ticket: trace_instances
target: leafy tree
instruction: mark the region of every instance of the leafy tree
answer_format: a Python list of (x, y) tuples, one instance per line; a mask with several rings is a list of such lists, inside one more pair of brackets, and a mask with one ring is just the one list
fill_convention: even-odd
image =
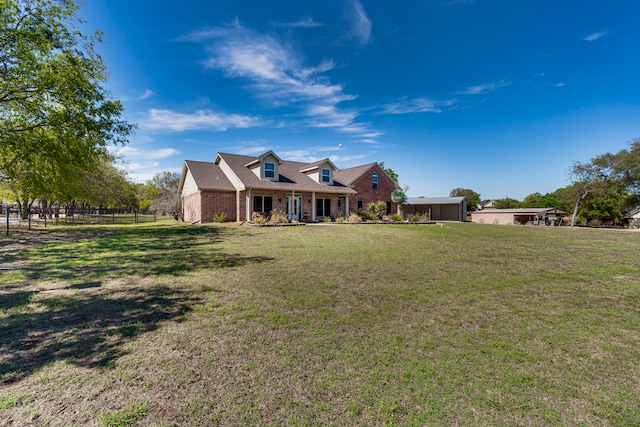
[(453, 188), (450, 193), (450, 197), (465, 197), (468, 211), (473, 211), (477, 210), (479, 205), (481, 201), (480, 194), (470, 189), (458, 188)]
[(59, 171), (75, 172), (67, 185), (80, 182), (81, 172), (94, 170), (108, 157), (107, 148), (110, 143), (124, 143), (134, 126), (121, 119), (122, 106), (118, 100), (111, 100), (104, 86), (107, 77), (105, 63), (94, 50), (94, 43), (101, 41), (99, 32), (89, 37), (75, 27), (83, 21), (78, 15), (78, 5), (75, 0), (5, 0), (0, 2), (0, 179), (33, 194), (40, 192), (52, 182), (61, 179)]
[(391, 178), (396, 182), (398, 182), (399, 175), (392, 169), (390, 168), (385, 168), (384, 162), (380, 162), (378, 163), (381, 169)]
[(507, 197), (500, 199), (496, 199), (495, 202), (494, 207), (497, 209), (511, 209), (518, 208), (521, 206), (521, 202), (515, 199), (514, 199)]
[(611, 183), (604, 167), (593, 160), (587, 163), (574, 162), (569, 172), (572, 184), (569, 188), (568, 195), (574, 200), (571, 226), (574, 226), (579, 212), (580, 206), (591, 197), (604, 194), (609, 188)]
[(559, 202), (555, 193), (548, 193), (544, 195), (538, 192), (527, 195), (520, 204), (520, 207), (527, 208), (556, 208), (559, 206)]
[(607, 192), (609, 193), (595, 195), (585, 200), (578, 213), (578, 216), (586, 219), (589, 218), (607, 218), (617, 222), (621, 221), (624, 216), (621, 206), (621, 194), (617, 192)]
[(611, 181), (618, 185), (625, 196), (620, 202), (629, 207), (635, 207), (640, 201), (640, 138), (629, 143), (630, 149), (628, 150), (624, 149), (614, 154), (607, 153), (593, 159), (592, 163), (601, 168)]
[(164, 214), (168, 214), (172, 216), (177, 220), (183, 220), (183, 215), (181, 201), (181, 196), (179, 192), (179, 186), (181, 174), (165, 171), (154, 175), (151, 181), (147, 185), (158, 191), (148, 207), (150, 212), (158, 212)]
[(94, 171), (86, 174), (80, 187), (81, 191), (76, 194), (75, 200), (82, 205), (109, 208), (129, 208), (138, 209), (138, 203), (136, 195), (135, 186), (128, 180), (125, 172), (117, 168), (113, 162), (104, 162)]

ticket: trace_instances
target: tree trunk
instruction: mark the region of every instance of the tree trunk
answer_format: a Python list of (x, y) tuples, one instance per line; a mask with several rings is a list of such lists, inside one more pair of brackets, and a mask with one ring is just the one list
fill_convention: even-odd
[(585, 192), (580, 195), (576, 201), (574, 207), (574, 209), (571, 221), (571, 227), (575, 227), (576, 218), (580, 204), (585, 200), (589, 192)]

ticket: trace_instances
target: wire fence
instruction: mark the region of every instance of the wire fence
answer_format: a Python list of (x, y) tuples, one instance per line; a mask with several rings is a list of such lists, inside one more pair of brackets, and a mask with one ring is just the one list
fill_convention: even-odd
[(66, 212), (62, 211), (49, 215), (43, 215), (39, 213), (30, 213), (28, 218), (24, 219), (16, 212), (5, 213), (0, 216), (0, 220), (5, 229), (7, 235), (9, 235), (11, 230), (24, 230), (43, 229), (49, 226), (66, 225), (118, 224), (130, 224), (156, 222), (157, 218), (155, 213), (143, 213), (133, 210), (103, 209), (98, 210), (76, 209), (72, 212)]

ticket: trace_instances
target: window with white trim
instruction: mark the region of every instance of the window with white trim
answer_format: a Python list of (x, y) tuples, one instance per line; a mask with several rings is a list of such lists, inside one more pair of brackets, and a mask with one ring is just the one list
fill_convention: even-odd
[(266, 162), (264, 164), (264, 174), (265, 178), (275, 178), (275, 164)]
[(331, 174), (329, 169), (322, 169), (322, 173), (321, 178), (322, 183), (330, 183)]

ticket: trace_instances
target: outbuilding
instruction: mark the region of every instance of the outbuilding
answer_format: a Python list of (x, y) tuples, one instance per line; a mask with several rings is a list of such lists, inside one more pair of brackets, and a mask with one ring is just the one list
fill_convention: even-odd
[(458, 197), (430, 197), (408, 198), (402, 206), (403, 213), (406, 215), (411, 215), (415, 214), (428, 216), (430, 220), (439, 221), (466, 221), (467, 209), (466, 200), (464, 196)]
[(510, 225), (518, 224), (522, 225), (526, 224), (533, 225), (561, 225), (564, 217), (568, 215), (568, 212), (555, 208), (519, 208), (517, 209), (485, 209), (471, 212), (471, 222), (478, 223)]

